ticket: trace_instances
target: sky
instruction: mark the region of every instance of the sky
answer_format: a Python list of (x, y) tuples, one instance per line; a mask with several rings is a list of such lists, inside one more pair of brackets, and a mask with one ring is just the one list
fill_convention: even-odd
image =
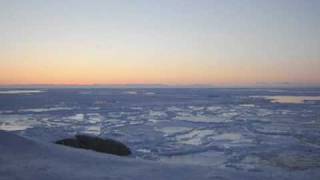
[(0, 0), (0, 85), (17, 84), (156, 84), (183, 85), (191, 84), (230, 85), (264, 85), (285, 84), (319, 86), (320, 80), (320, 0), (160, 0), (92, 0), (88, 1), (82, 0)]

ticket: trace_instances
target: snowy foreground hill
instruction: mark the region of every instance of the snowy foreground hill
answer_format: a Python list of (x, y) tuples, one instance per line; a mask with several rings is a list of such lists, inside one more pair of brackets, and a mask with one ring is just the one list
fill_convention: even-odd
[(149, 180), (154, 179), (210, 179), (218, 178), (213, 171), (208, 169), (207, 167), (195, 166), (177, 165), (151, 162), (129, 158), (120, 157), (84, 150), (80, 150), (72, 148), (59, 146), (54, 144), (42, 143), (21, 137), (4, 131), (0, 131), (0, 180), (23, 179), (28, 179), (32, 180), (37, 179), (50, 179), (54, 180), (59, 179), (143, 179)]
[(123, 180), (127, 179), (133, 180), (137, 179), (142, 180), (158, 180), (162, 179), (169, 180), (174, 179), (179, 180), (224, 179), (304, 179), (305, 176), (309, 179), (317, 179), (317, 172), (313, 171), (293, 172), (289, 174), (285, 175), (280, 172), (264, 173), (243, 173), (226, 170), (214, 170), (206, 166), (179, 164), (171, 164), (160, 162), (155, 162), (122, 157), (113, 156), (86, 150), (82, 150), (41, 142), (26, 138), (4, 131), (0, 131), (0, 180), (11, 180), (16, 179), (31, 180), (44, 179), (48, 180), (87, 179), (93, 180), (112, 179)]

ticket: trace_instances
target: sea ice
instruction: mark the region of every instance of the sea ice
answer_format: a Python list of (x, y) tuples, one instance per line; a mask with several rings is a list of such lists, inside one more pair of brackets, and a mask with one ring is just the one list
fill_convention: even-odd
[(122, 93), (126, 94), (131, 95), (137, 95), (139, 93), (136, 91), (125, 91)]
[(219, 140), (232, 141), (236, 141), (241, 139), (242, 138), (241, 134), (237, 133), (222, 133), (224, 134), (220, 134), (211, 138), (211, 139), (215, 140)]
[(284, 103), (301, 104), (305, 102), (303, 101), (320, 101), (320, 96), (253, 96), (251, 97), (259, 98), (263, 98), (271, 100), (271, 102), (276, 103)]
[(83, 121), (85, 116), (83, 115), (85, 114), (79, 113), (78, 114), (74, 114), (76, 115), (66, 117), (66, 119), (76, 121), (80, 122), (78, 121)]
[(74, 109), (75, 108), (67, 107), (51, 107), (49, 108), (40, 108), (24, 109), (20, 109), (19, 112), (29, 112), (33, 113), (31, 112), (35, 113), (46, 112), (55, 111), (70, 110)]
[(203, 137), (204, 138), (210, 135), (211, 135), (215, 134), (213, 130), (194, 130), (185, 134), (175, 136), (178, 142), (178, 143), (190, 145), (198, 145), (202, 144)]
[(40, 122), (39, 122), (30, 116), (18, 115), (0, 115), (0, 130), (15, 131), (19, 131), (27, 129), (35, 126), (40, 124)]
[(84, 131), (82, 131), (83, 133), (88, 134), (97, 135), (101, 134), (101, 129), (100, 125), (89, 125), (91, 126), (87, 126)]
[(0, 94), (26, 94), (39, 93), (46, 92), (42, 90), (2, 90), (1, 89)]
[(185, 112), (183, 113), (177, 113), (178, 116), (177, 116), (173, 119), (177, 120), (188, 121), (195, 122), (212, 123), (217, 123), (228, 122), (232, 121), (232, 119), (230, 119), (236, 115), (235, 113), (224, 113), (219, 115), (213, 116), (215, 115), (194, 115), (190, 113), (185, 113)]
[(173, 135), (177, 133), (180, 133), (192, 130), (192, 128), (185, 127), (181, 127), (177, 126), (178, 127), (169, 127), (157, 128), (154, 130), (159, 131), (165, 134), (165, 136), (169, 136)]

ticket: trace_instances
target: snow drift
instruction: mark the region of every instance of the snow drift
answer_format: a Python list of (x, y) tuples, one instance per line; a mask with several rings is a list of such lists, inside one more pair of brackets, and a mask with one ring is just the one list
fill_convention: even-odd
[(0, 131), (0, 180), (44, 180), (71, 180), (75, 179), (80, 180), (104, 180), (108, 179), (125, 180), (190, 180), (223, 179), (300, 179), (304, 179), (304, 177), (309, 177), (309, 179), (317, 179), (317, 175), (316, 171), (297, 171), (290, 173), (284, 174), (280, 171), (251, 172), (245, 171), (240, 171), (229, 169), (217, 169), (207, 166), (179, 164), (166, 163), (162, 162), (155, 162), (124, 157), (120, 157), (112, 155), (99, 153), (93, 151), (78, 149), (41, 142), (23, 137), (4, 131)]

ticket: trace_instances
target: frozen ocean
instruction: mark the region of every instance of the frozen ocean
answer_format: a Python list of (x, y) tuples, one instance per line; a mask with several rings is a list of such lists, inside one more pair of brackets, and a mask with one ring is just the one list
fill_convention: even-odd
[(116, 139), (129, 146), (133, 152), (132, 158), (142, 159), (172, 163), (178, 163), (204, 165), (214, 168), (225, 168), (247, 172), (263, 172), (267, 170), (288, 173), (295, 171), (311, 171), (320, 170), (320, 88), (277, 88), (265, 89), (245, 88), (185, 89), (181, 88), (111, 89), (95, 88), (71, 89), (0, 89), (0, 130), (5, 130), (41, 141), (51, 142), (78, 134), (88, 134)]

